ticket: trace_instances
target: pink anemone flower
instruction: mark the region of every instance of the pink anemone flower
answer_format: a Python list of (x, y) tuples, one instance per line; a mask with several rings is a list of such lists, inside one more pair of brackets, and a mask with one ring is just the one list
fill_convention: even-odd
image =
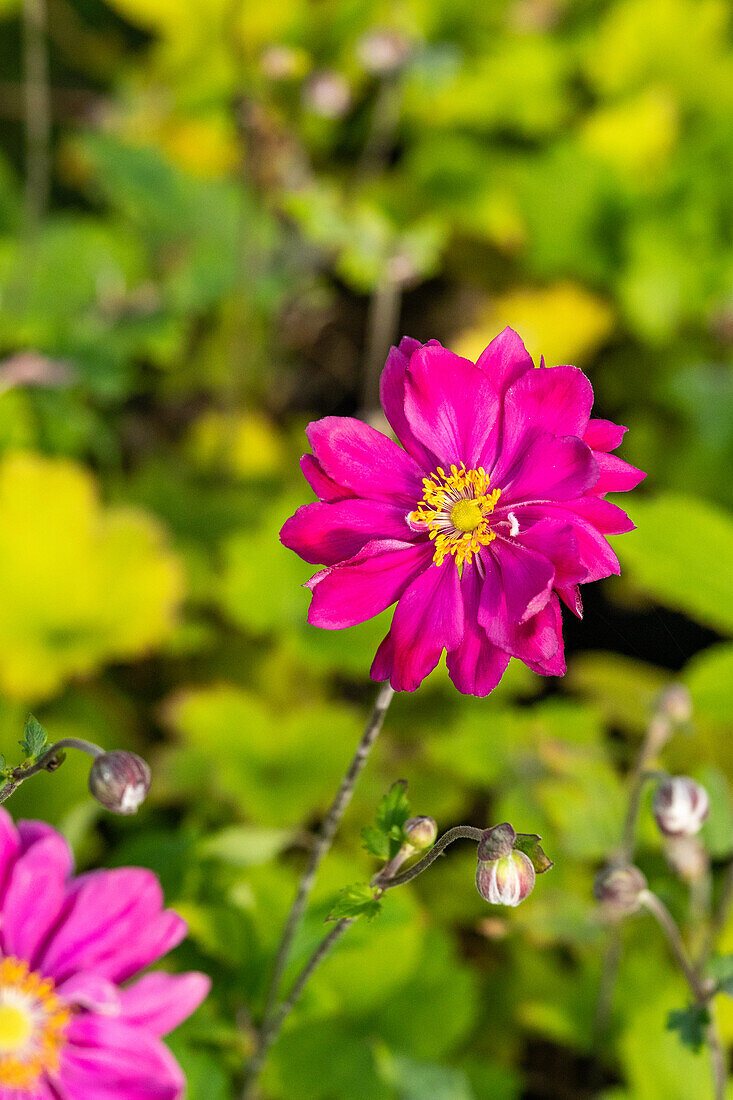
[(187, 932), (185, 922), (174, 912), (163, 910), (160, 883), (151, 871), (135, 868), (91, 872), (74, 878), (71, 853), (64, 838), (43, 822), (20, 821), (16, 829), (9, 815), (0, 809), (0, 1100), (176, 1100), (184, 1093), (185, 1081), (178, 1063), (160, 1039), (191, 1014), (209, 992), (209, 979), (201, 973), (173, 974), (150, 972), (130, 982), (139, 972), (178, 944)]
[(475, 364), (432, 341), (424, 345), (408, 337), (390, 351), (380, 382), (383, 411), (401, 445), (356, 418), (327, 417), (309, 425), (307, 433), (314, 454), (302, 457), (302, 471), (320, 501), (303, 506), (283, 526), (280, 539), (306, 561), (326, 566), (307, 583), (312, 592), (309, 623), (329, 630), (350, 627), (397, 603), (390, 630), (377, 651), (370, 673), (375, 680), (389, 680), (396, 690), (413, 691), (436, 665), (445, 648), (449, 674), (460, 692), (485, 696), (496, 686), (512, 656), (542, 675), (562, 675), (565, 670), (560, 601), (581, 617), (580, 584), (619, 573), (618, 559), (604, 536), (634, 529), (622, 509), (605, 499), (606, 493), (631, 490), (645, 475), (611, 453), (619, 445), (626, 428), (590, 416), (594, 396), (589, 380), (575, 366), (535, 367), (519, 336), (508, 327), (486, 348)]

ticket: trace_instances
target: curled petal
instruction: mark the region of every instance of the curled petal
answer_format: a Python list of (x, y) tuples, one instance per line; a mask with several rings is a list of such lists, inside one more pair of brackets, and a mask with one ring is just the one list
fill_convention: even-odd
[(599, 478), (592, 487), (593, 494), (602, 495), (608, 492), (625, 492), (634, 488), (647, 476), (644, 472), (634, 467), (616, 456), (599, 452), (596, 456), (599, 470)]
[(378, 614), (397, 600), (412, 580), (430, 564), (433, 554), (432, 544), (425, 538), (421, 543), (415, 544), (393, 540), (368, 542), (359, 553), (349, 560), (315, 575), (308, 584), (313, 594), (308, 620), (313, 625), (328, 629), (339, 629), (360, 623)]
[(355, 496), (353, 492), (333, 480), (326, 475), (317, 459), (312, 454), (304, 454), (301, 458), (300, 463), (303, 474), (311, 489), (320, 500), (328, 502), (333, 502)]
[(609, 452), (616, 449), (621, 443), (627, 428), (604, 419), (590, 419), (583, 437), (584, 442), (595, 451)]

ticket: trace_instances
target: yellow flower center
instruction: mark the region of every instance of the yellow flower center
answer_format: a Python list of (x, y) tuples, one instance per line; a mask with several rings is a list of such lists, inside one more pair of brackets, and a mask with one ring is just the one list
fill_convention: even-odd
[(53, 981), (31, 971), (26, 963), (13, 957), (0, 960), (0, 1086), (31, 1092), (43, 1072), (53, 1074), (58, 1070), (60, 1053), (65, 1041), (65, 1030), (70, 1018), (70, 1011), (57, 998)]
[(489, 518), (502, 494), (498, 488), (492, 490), (484, 468), (466, 469), (463, 463), (460, 468), (453, 464), (448, 474), (440, 466), (435, 473), (423, 479), (424, 495), (416, 509), (408, 517), (412, 525), (425, 527), (435, 544), (434, 562), (440, 566), (448, 553), (454, 556), (458, 565), (471, 561), (472, 556), (484, 545), (488, 545), (496, 536), (489, 526)]

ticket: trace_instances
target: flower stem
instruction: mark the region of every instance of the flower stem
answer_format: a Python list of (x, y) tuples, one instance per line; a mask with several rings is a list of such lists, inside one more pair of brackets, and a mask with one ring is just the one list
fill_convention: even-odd
[[(697, 1003), (712, 1009), (710, 1002), (715, 993), (715, 984), (702, 977), (687, 956), (677, 924), (660, 898), (648, 889), (641, 893), (640, 902), (654, 916), (664, 933), (677, 963)], [(710, 1021), (706, 1030), (706, 1041), (710, 1051), (714, 1083), (714, 1092), (715, 1100), (725, 1100), (727, 1073), (724, 1051), (713, 1015), (711, 1010)]]
[[(247, 1100), (252, 1094), (252, 1089), (259, 1075), (267, 1053), (277, 1037), (285, 1021), (297, 1002), (303, 990), (316, 968), (346, 931), (354, 923), (356, 918), (344, 918), (336, 922), (329, 934), (323, 939), (295, 980), (288, 997), (266, 1016), (259, 1034), (257, 1048), (248, 1069), (242, 1100)], [(428, 868), (452, 842), (462, 838), (467, 838), (479, 843), (483, 830), (470, 826), (456, 826), (445, 833), (419, 862), (402, 874), (390, 876), (388, 863), (372, 880), (372, 884), (379, 892), (408, 883)]]
[(57, 742), (50, 747), (32, 764), (25, 767), (17, 767), (10, 773), (10, 777), (0, 789), (0, 804), (6, 801), (25, 780), (42, 771), (54, 771), (60, 766), (64, 759), (63, 750), (67, 748), (74, 748), (94, 757), (104, 754), (104, 750), (95, 744), (86, 740), (74, 738), (67, 738)]
[[(380, 690), (365, 729), (346, 773), (316, 836), (279, 944), (268, 989), (257, 1049), (248, 1070), (243, 1097), (247, 1097), (262, 1067), (267, 1048), (262, 1049), (266, 1036), (268, 1048), (281, 1026), (282, 1007), (276, 1010), (277, 997), (294, 939), (301, 922), (320, 864), (330, 847), (339, 824), (351, 800), (354, 788), (379, 733), (394, 692), (389, 684), (384, 684)], [(271, 1036), (273, 1022), (281, 1020)]]

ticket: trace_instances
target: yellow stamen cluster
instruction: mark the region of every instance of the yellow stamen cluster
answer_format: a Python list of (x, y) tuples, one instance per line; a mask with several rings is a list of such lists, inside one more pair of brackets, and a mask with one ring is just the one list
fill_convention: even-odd
[(60, 1053), (65, 1041), (65, 1030), (70, 1018), (70, 1012), (56, 996), (54, 982), (29, 969), (28, 964), (11, 956), (0, 960), (0, 1086), (22, 1090), (32, 1090), (43, 1071), (52, 1074), (58, 1071)]
[(439, 466), (437, 472), (423, 479), (423, 499), (409, 517), (411, 524), (425, 526), (435, 543), (434, 562), (440, 566), (448, 553), (454, 555), (458, 566), (471, 561), (472, 556), (484, 545), (488, 545), (496, 536), (489, 526), (488, 518), (494, 510), (501, 494), (499, 489), (492, 490), (484, 468), (468, 469), (462, 463), (461, 466), (452, 465), (448, 474)]

